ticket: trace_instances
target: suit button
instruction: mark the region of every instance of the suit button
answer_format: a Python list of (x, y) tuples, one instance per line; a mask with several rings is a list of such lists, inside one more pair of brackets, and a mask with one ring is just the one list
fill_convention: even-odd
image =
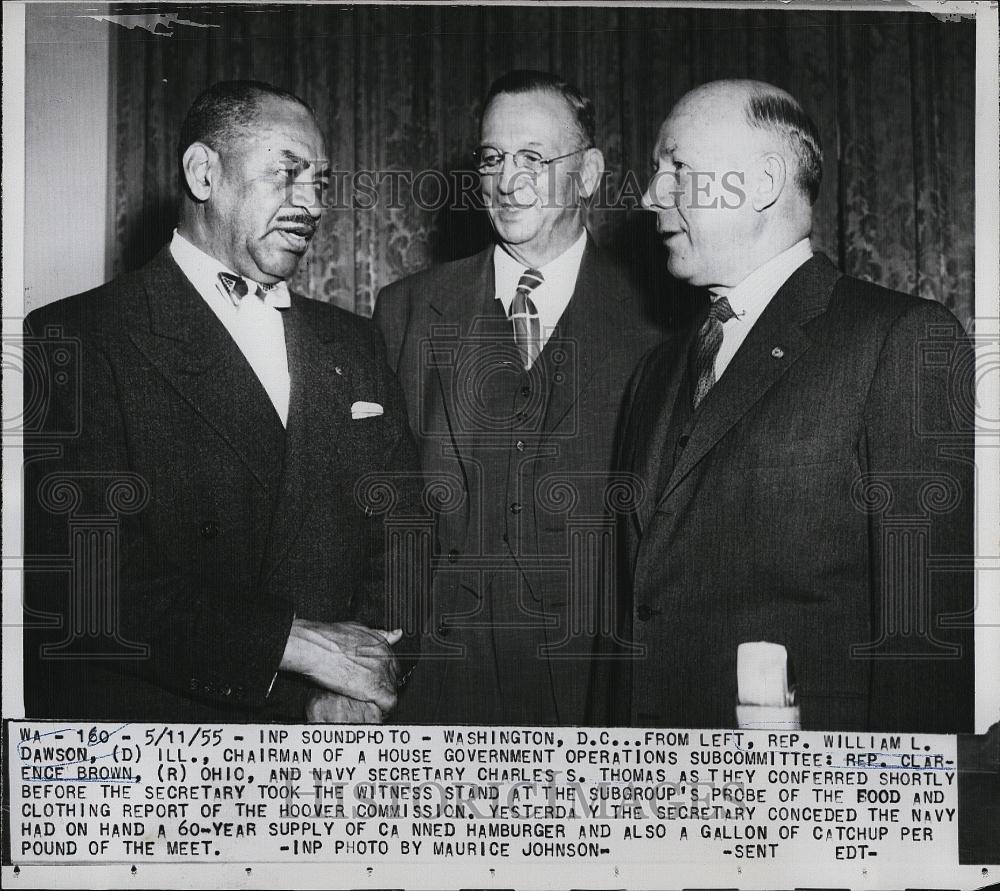
[(450, 634), (450, 629), (443, 624), (440, 624), (437, 628), (437, 633), (439, 637), (446, 637)]
[(645, 604), (641, 604), (636, 610), (636, 617), (642, 621), (648, 621), (654, 613), (649, 606)]
[(525, 448), (525, 444), (523, 440), (518, 440), (515, 444), (516, 449), (520, 452), (523, 452)]
[(528, 398), (531, 394), (531, 388), (528, 386), (523, 386), (520, 391), (522, 397)]
[(510, 512), (515, 515), (519, 514), (522, 509), (522, 504), (514, 502), (510, 506)]
[(684, 449), (687, 445), (689, 441), (690, 437), (687, 433), (679, 437), (678, 442), (678, 448)]
[(206, 539), (211, 539), (217, 536), (220, 530), (218, 524), (213, 521), (205, 521), (201, 523), (199, 530), (200, 536)]
[(460, 553), (457, 549), (453, 549), (449, 551), (447, 558), (450, 564), (455, 564), (458, 560)]

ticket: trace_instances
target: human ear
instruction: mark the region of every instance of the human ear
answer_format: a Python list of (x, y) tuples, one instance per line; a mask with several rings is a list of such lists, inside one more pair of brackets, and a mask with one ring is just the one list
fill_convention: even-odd
[(596, 191), (599, 185), (605, 169), (605, 164), (602, 152), (596, 148), (590, 148), (585, 151), (580, 172), (579, 183), (581, 196), (585, 199), (590, 198)]
[(756, 170), (755, 181), (750, 192), (750, 198), (754, 209), (760, 212), (773, 205), (779, 198), (785, 187), (788, 172), (785, 160), (781, 154), (774, 152), (769, 152), (763, 156)]
[(182, 168), (187, 186), (193, 197), (199, 201), (205, 201), (210, 197), (214, 178), (218, 165), (219, 156), (213, 149), (201, 142), (194, 142), (186, 149), (182, 158)]

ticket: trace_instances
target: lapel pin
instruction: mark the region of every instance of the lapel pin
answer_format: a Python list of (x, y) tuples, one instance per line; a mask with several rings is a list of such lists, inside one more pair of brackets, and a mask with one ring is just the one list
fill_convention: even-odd
[(335, 365), (334, 370), (336, 374), (341, 376), (343, 375), (343, 371), (341, 367), (340, 366), (336, 366)]
[(784, 355), (784, 350), (779, 346), (775, 346), (771, 351), (771, 356), (776, 359), (781, 359)]

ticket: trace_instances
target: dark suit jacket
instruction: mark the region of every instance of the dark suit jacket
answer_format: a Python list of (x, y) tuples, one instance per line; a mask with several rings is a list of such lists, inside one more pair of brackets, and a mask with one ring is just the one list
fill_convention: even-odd
[[(302, 720), (307, 684), (282, 673), (269, 694), (294, 615), (327, 622), (354, 619), (376, 627), (401, 624), (385, 591), (387, 558), (382, 515), (362, 498), (371, 475), (416, 471), (417, 459), (398, 385), (386, 363), (381, 339), (370, 321), (295, 294), (284, 318), (292, 397), (286, 431), (259, 381), (231, 337), (164, 249), (148, 266), (91, 291), (41, 308), (27, 318), (26, 348), (39, 371), (25, 395), (41, 419), (26, 441), (26, 561), (25, 697), (28, 716), (158, 720)], [(351, 404), (360, 400), (384, 405), (383, 417), (351, 421)], [(414, 491), (396, 477), (401, 495), (397, 513), (414, 507)]]
[[(422, 272), (383, 288), (373, 315), (385, 337), (390, 363), (400, 376), (425, 472), (453, 482), (461, 492), (454, 509), (438, 512), (435, 540), (438, 568), (434, 582), (430, 634), (408, 695), (420, 693), (422, 701), (406, 713), (431, 722), (436, 714), (450, 714), (447, 701), (468, 678), (458, 663), (447, 672), (432, 664), (434, 656), (466, 643), (464, 622), (476, 622), (476, 606), (484, 597), (514, 597), (530, 591), (532, 621), (545, 625), (539, 643), (544, 664), (523, 662), (513, 654), (499, 654), (497, 669), (506, 685), (534, 684), (540, 671), (551, 679), (556, 711), (544, 718), (551, 723), (605, 722), (606, 696), (599, 697), (601, 712), (587, 716), (587, 696), (596, 636), (611, 635), (614, 592), (593, 567), (574, 566), (574, 542), (582, 541), (588, 517), (599, 525), (610, 514), (606, 492), (624, 386), (640, 358), (662, 335), (641, 317), (636, 296), (617, 266), (589, 242), (583, 257), (574, 295), (542, 355), (549, 373), (538, 428), (508, 452), (482, 449), (466, 382), (477, 378), (462, 358), (475, 337), (476, 318), (495, 313), (493, 247), (466, 259)], [(510, 461), (510, 491), (483, 491), (484, 461)], [(499, 564), (484, 539), (489, 530), (510, 529), (511, 553)], [(511, 337), (508, 321), (494, 318), (498, 338)], [(515, 547), (510, 510), (518, 510)], [(466, 659), (484, 658), (471, 644)], [(483, 387), (492, 386), (488, 375), (482, 376)], [(497, 429), (498, 440), (509, 431)]]
[(671, 472), (661, 473), (669, 420), (685, 389), (685, 365), (699, 322), (648, 356), (632, 386), (623, 441), (623, 466), (644, 477), (652, 494), (627, 523), (628, 559), (634, 581), (631, 638), (646, 649), (628, 673), (630, 711), (618, 717), (638, 725), (735, 726), (737, 645), (761, 639), (785, 645), (796, 676), (803, 727), (948, 732), (971, 729), (973, 709), (972, 644), (973, 357), (957, 321), (939, 304), (910, 297), (841, 275), (823, 255), (817, 255), (794, 273), (772, 300), (703, 404)]

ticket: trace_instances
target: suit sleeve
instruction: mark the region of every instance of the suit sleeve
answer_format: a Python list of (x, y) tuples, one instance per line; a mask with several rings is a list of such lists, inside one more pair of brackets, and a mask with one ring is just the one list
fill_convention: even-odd
[(869, 527), (873, 644), (860, 651), (872, 658), (870, 728), (950, 733), (973, 730), (974, 709), (973, 608), (974, 392), (975, 355), (959, 324), (945, 308), (932, 302), (913, 304), (896, 318), (883, 344), (865, 408), (862, 453), (863, 482), (870, 494)]
[[(26, 387), (25, 400), (39, 407), (43, 418), (25, 443), (25, 705), (28, 716), (86, 716), (91, 711), (115, 713), (130, 694), (120, 678), (133, 676), (185, 698), (246, 709), (263, 704), (281, 658), (293, 616), (292, 604), (276, 598), (254, 599), (244, 590), (217, 590), (165, 559), (143, 509), (155, 480), (155, 468), (144, 468), (140, 475), (130, 462), (127, 430), (116, 394), (121, 386), (107, 348), (98, 337), (49, 324), (39, 330), (38, 319), (29, 316), (25, 331), (25, 349), (38, 373)], [(57, 349), (39, 337), (59, 330), (79, 361), (68, 379)], [(110, 681), (102, 693), (83, 676), (98, 669)], [(103, 702), (79, 701), (84, 689)]]

